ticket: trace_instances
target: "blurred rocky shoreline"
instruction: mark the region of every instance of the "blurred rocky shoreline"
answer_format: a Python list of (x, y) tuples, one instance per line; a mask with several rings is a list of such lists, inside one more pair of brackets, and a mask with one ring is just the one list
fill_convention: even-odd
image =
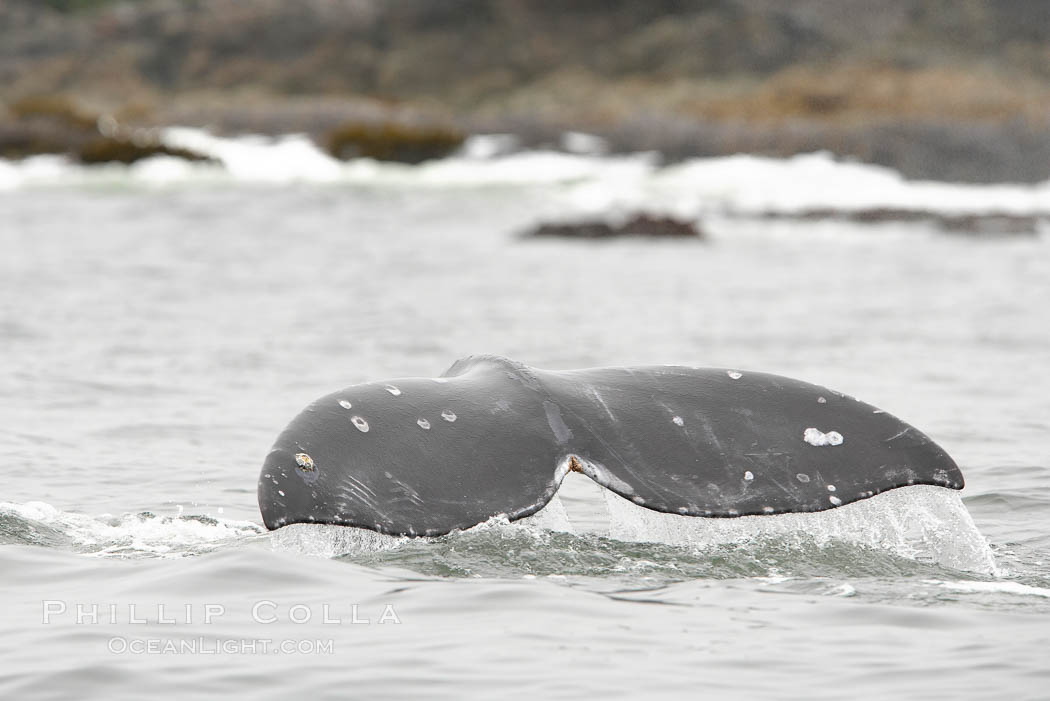
[(16, 158), (35, 153), (66, 152), (85, 163), (113, 160), (128, 162), (166, 148), (150, 136), (153, 127), (175, 124), (206, 127), (218, 133), (308, 134), (331, 155), (417, 162), (452, 152), (472, 133), (513, 133), (524, 147), (555, 144), (567, 130), (594, 133), (609, 152), (660, 151), (665, 161), (739, 153), (784, 156), (821, 150), (893, 168), (910, 178), (973, 182), (1034, 182), (1050, 179), (1050, 4), (1031, 0), (891, 0), (879, 3), (845, 0), (649, 2), (578, 0), (561, 4), (536, 0), (304, 0), (300, 2), (216, 0), (5, 0), (0, 10), (0, 157)]

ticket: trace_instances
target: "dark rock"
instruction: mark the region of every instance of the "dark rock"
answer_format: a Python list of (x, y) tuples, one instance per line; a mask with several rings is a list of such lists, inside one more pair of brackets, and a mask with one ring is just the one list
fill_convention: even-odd
[(39, 154), (55, 154), (66, 153), (70, 151), (70, 141), (68, 131), (45, 125), (37, 125), (9, 122), (0, 122), (0, 158), (16, 160)]
[(84, 131), (95, 130), (98, 120), (98, 116), (87, 112), (74, 102), (60, 95), (33, 95), (26, 96), (11, 103), (8, 107), (9, 112), (18, 120), (40, 120)]
[(1041, 220), (1050, 220), (1050, 215), (1022, 215), (999, 212), (988, 212), (968, 214), (950, 214), (934, 211), (883, 207), (857, 210), (838, 210), (827, 208), (806, 210), (798, 213), (766, 213), (767, 218), (809, 220), (834, 220), (862, 224), (913, 223), (928, 224), (948, 233), (983, 236), (1018, 235), (1037, 235)]
[(65, 154), (85, 164), (116, 162), (128, 164), (156, 155), (167, 155), (193, 161), (212, 161), (204, 155), (185, 149), (166, 146), (147, 132), (131, 134), (112, 121), (105, 135), (99, 128), (100, 116), (89, 113), (73, 102), (60, 96), (34, 96), (21, 99), (9, 105), (8, 111), (13, 119), (0, 122), (0, 158), (19, 159), (41, 154)]
[(210, 158), (186, 149), (169, 147), (158, 142), (137, 143), (133, 141), (117, 138), (101, 136), (84, 142), (76, 154), (81, 163), (94, 164), (113, 162), (128, 164), (157, 155), (163, 155), (176, 157), (191, 161), (203, 161), (212, 162)]
[(992, 213), (952, 216), (941, 216), (936, 220), (941, 229), (947, 232), (981, 236), (1018, 235), (1037, 236), (1041, 217), (1035, 216)]
[(348, 123), (334, 129), (327, 135), (326, 144), (327, 150), (334, 156), (341, 159), (360, 157), (414, 164), (448, 156), (463, 144), (466, 135), (454, 130), (435, 127), (419, 127), (388, 123), (382, 124)]
[(703, 239), (704, 235), (695, 223), (670, 217), (662, 217), (639, 214), (618, 225), (614, 225), (607, 222), (594, 220), (571, 223), (548, 223), (540, 224), (525, 234), (526, 238), (547, 237), (557, 237), (594, 239), (630, 236), (662, 238), (684, 238)]

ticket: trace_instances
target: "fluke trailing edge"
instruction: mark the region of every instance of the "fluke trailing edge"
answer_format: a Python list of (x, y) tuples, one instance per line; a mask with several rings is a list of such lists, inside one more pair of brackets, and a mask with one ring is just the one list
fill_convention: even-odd
[(281, 433), (263, 465), (257, 494), (265, 526), (272, 529), (297, 522), (351, 525), (394, 535), (439, 535), (469, 527), (501, 514), (514, 521), (537, 512), (552, 498), (568, 470), (580, 471), (607, 489), (652, 510), (701, 518), (822, 511), (899, 487), (920, 483), (961, 490), (964, 478), (948, 454), (919, 430), (872, 406), (822, 387), (770, 374), (720, 369), (660, 366), (543, 371), (497, 356), (477, 356), (458, 361), (440, 378), (411, 378), (357, 385), (326, 396), (310, 405)]

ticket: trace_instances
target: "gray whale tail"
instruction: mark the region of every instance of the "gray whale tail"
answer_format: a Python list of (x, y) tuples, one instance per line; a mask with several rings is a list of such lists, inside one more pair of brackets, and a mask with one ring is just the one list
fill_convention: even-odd
[(501, 514), (513, 521), (533, 514), (551, 501), (567, 471), (578, 471), (638, 505), (661, 512), (701, 517), (718, 517), (823, 511), (902, 486), (924, 484), (962, 490), (965, 481), (951, 456), (918, 429), (870, 405), (822, 387), (767, 373), (708, 368), (660, 366), (544, 371), (496, 356), (474, 356), (458, 361), (439, 378), (408, 378), (353, 386), (318, 399), (297, 416), (279, 436), (262, 467), (257, 495), (264, 523), (269, 530), (298, 522), (356, 526), (392, 535), (432, 536), (470, 527)]

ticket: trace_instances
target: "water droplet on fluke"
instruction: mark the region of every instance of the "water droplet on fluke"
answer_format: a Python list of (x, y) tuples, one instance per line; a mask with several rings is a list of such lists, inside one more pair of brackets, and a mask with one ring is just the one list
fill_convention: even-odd
[(356, 428), (363, 433), (367, 433), (370, 427), (366, 420), (359, 416), (351, 416), (351, 421)]

